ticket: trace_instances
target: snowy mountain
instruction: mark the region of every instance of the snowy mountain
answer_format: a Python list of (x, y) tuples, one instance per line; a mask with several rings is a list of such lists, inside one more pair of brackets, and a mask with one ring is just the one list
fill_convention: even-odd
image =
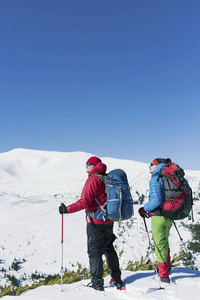
[[(80, 152), (73, 152), (67, 153), (40, 151), (21, 149), (15, 149), (8, 152), (0, 154), (0, 226), (1, 230), (0, 243), (0, 268), (5, 271), (0, 273), (1, 286), (6, 283), (5, 273), (13, 275), (19, 279), (25, 274), (28, 279), (33, 272), (50, 274), (59, 273), (60, 268), (61, 252), (60, 238), (61, 234), (61, 217), (58, 212), (58, 208), (61, 202), (68, 204), (78, 200), (87, 177), (85, 170), (85, 162), (92, 154)], [(147, 254), (148, 242), (143, 223), (137, 212), (139, 207), (148, 201), (148, 184), (150, 177), (148, 170), (148, 164), (134, 161), (102, 157), (103, 162), (107, 165), (109, 171), (115, 168), (122, 168), (127, 174), (134, 202), (135, 215), (132, 219), (122, 223), (121, 228), (115, 223), (115, 233), (118, 238), (115, 244), (118, 253), (123, 251), (120, 260), (120, 266), (124, 270), (129, 260), (136, 261)], [(85, 218), (85, 213), (82, 211), (77, 213), (64, 216), (64, 267), (70, 270), (77, 269), (77, 262), (88, 268), (88, 260), (86, 247)], [(156, 279), (151, 272), (134, 272), (123, 271), (124, 276), (129, 278), (127, 282), (133, 290), (134, 299), (144, 298), (150, 286), (156, 286)], [(186, 176), (192, 188), (195, 200), (194, 215), (195, 222), (199, 221), (200, 207), (199, 203), (200, 193), (200, 171), (185, 170)], [(76, 283), (64, 288), (70, 295), (70, 299), (86, 299), (87, 295), (100, 299), (99, 292), (91, 291), (84, 293), (84, 288)], [(191, 284), (195, 273), (185, 268), (175, 268), (174, 285), (180, 281), (183, 288), (188, 277)], [(172, 228), (170, 237), (171, 255), (178, 253), (181, 248), (180, 240), (175, 229)], [(43, 287), (38, 289), (38, 298), (35, 291), (28, 297), (29, 292), (19, 297), (26, 300), (26, 294), (29, 299), (45, 299)], [(176, 222), (184, 241), (191, 239), (191, 235), (188, 229), (182, 226), (181, 222)], [(48, 287), (47, 299), (64, 299), (65, 293), (61, 294), (56, 298), (52, 296), (60, 287)], [(15, 259), (22, 262), (18, 271), (13, 271), (10, 267)], [(106, 293), (106, 299), (117, 298), (116, 291), (112, 294)], [(200, 260), (197, 254), (196, 265), (200, 269)], [(123, 299), (130, 299), (129, 294), (121, 294)], [(83, 298), (77, 296), (76, 289), (83, 294)], [(200, 286), (200, 279), (196, 278), (195, 285)], [(148, 277), (146, 290), (141, 291)], [(148, 300), (157, 298), (149, 293)], [(184, 224), (191, 224), (191, 221), (185, 219)], [(146, 221), (150, 232), (150, 220)], [(175, 296), (167, 299), (180, 299)], [(137, 279), (138, 289), (134, 284)]]

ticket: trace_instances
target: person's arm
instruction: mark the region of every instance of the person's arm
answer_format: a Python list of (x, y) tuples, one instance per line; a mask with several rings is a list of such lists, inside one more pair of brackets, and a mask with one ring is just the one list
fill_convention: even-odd
[(159, 178), (158, 182), (157, 180), (158, 176), (154, 176), (150, 181), (150, 187), (149, 198), (149, 202), (144, 205), (144, 207), (145, 211), (150, 212), (154, 210), (156, 208), (162, 203), (163, 199), (163, 189), (161, 183), (161, 179)]

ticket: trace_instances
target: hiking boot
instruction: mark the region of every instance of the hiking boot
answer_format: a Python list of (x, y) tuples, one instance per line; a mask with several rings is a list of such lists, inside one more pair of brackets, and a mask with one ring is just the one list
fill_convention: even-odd
[(87, 286), (99, 291), (104, 291), (103, 283), (103, 279), (92, 279), (92, 280)]
[(111, 283), (115, 285), (117, 288), (117, 289), (121, 289), (125, 288), (125, 284), (123, 280), (121, 278), (117, 279), (113, 279), (115, 278), (111, 279)]
[(170, 278), (168, 277), (163, 277), (165, 278), (160, 278), (161, 282), (170, 283)]

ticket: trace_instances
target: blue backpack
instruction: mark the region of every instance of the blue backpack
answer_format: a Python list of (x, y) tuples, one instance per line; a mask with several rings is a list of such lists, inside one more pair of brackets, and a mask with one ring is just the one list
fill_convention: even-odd
[(109, 219), (115, 221), (121, 222), (122, 220), (126, 220), (130, 218), (133, 214), (133, 203), (128, 182), (126, 173), (120, 169), (116, 169), (111, 171), (107, 174), (103, 176), (98, 174), (94, 174), (90, 176), (96, 176), (102, 179), (103, 182), (105, 183), (107, 196), (107, 201), (102, 206), (96, 198), (95, 200), (100, 207), (99, 209), (87, 212), (89, 216), (95, 219), (104, 220)]

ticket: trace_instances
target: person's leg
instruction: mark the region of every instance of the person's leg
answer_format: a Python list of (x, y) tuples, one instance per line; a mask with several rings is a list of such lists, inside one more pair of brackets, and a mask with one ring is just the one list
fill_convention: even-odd
[(169, 272), (170, 274), (171, 268), (171, 263), (170, 252), (169, 241), (169, 237), (171, 226), (172, 228), (173, 221), (169, 219), (167, 219), (166, 228), (166, 237), (168, 241), (168, 245), (167, 260)]
[(113, 242), (114, 242), (116, 238), (114, 234), (113, 234), (113, 224), (110, 224), (108, 225), (112, 225), (112, 226), (105, 226), (105, 249), (104, 253), (107, 261), (108, 266), (111, 271), (111, 273), (112, 283), (116, 285), (118, 289), (124, 287), (124, 283), (121, 279), (121, 271), (119, 265), (119, 259), (116, 250), (114, 249)]
[(99, 290), (103, 290), (103, 284), (104, 282), (102, 277), (103, 275), (103, 265), (102, 256), (103, 234), (102, 234), (100, 229), (97, 225), (88, 223), (87, 226), (88, 249), (89, 262), (90, 266), (90, 272), (92, 276), (92, 287)]
[(168, 254), (169, 244), (168, 239), (172, 221), (162, 216), (154, 216), (152, 217), (151, 218), (151, 223), (153, 238), (155, 246), (155, 249), (156, 257), (158, 264), (158, 269), (160, 277), (163, 278), (169, 277), (169, 271), (167, 259)]
[(104, 226), (104, 236), (105, 240), (104, 245), (104, 252), (109, 269), (110, 267), (111, 273), (111, 277), (114, 278), (121, 278), (121, 272), (119, 266), (119, 261), (118, 256), (114, 248), (113, 243), (115, 241), (116, 237), (113, 233), (113, 224), (109, 224), (106, 226)]

